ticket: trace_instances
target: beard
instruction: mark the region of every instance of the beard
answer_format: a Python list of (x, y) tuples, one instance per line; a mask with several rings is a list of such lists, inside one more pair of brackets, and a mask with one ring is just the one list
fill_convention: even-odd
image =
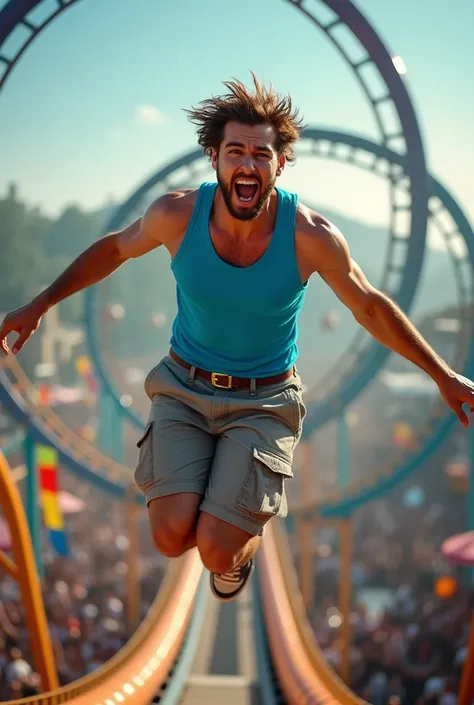
[(235, 180), (228, 184), (222, 179), (218, 165), (216, 171), (218, 184), (221, 190), (226, 207), (231, 216), (238, 220), (247, 221), (254, 220), (260, 216), (275, 186), (276, 180), (276, 176), (269, 182), (264, 190), (261, 190), (261, 185), (259, 185), (260, 195), (256, 203), (253, 207), (244, 206), (240, 207), (234, 205), (233, 198), (236, 193), (234, 187)]

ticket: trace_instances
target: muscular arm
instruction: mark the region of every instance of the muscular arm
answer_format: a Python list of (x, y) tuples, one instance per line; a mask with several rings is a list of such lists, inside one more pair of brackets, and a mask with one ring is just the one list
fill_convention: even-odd
[(47, 310), (62, 300), (104, 279), (118, 269), (126, 260), (143, 255), (161, 245), (157, 235), (165, 224), (165, 207), (158, 201), (151, 205), (143, 217), (137, 220), (123, 230), (108, 234), (94, 243), (76, 258), (66, 270), (45, 290), (37, 297), (38, 303)]
[(321, 237), (321, 250), (318, 265), (318, 272), (339, 298), (351, 311), (357, 321), (380, 343), (409, 360), (422, 369), (437, 382), (449, 371), (449, 367), (430, 346), (406, 315), (389, 297), (371, 285), (358, 265), (352, 258), (346, 240), (334, 226), (321, 226), (323, 230)]
[(371, 285), (357, 263), (352, 259), (348, 244), (343, 236), (335, 226), (315, 212), (302, 207), (298, 215), (297, 226), (298, 260), (306, 275), (316, 271), (352, 313), (355, 319), (380, 343), (414, 363), (428, 374), (439, 384), (455, 374), (431, 347), (399, 307), (386, 295)]
[(331, 223), (308, 210), (301, 231), (297, 231), (302, 262), (308, 273), (317, 271), (338, 297), (351, 311), (358, 322), (380, 343), (414, 363), (432, 377), (437, 384), (444, 401), (454, 412), (464, 426), (469, 426), (469, 419), (463, 408), (463, 404), (468, 404), (472, 413), (474, 409), (474, 382), (454, 372), (446, 362), (435, 352), (400, 308), (386, 295), (371, 285), (360, 268), (352, 258), (346, 241), (339, 231)]
[(474, 413), (474, 382), (456, 373), (429, 345), (409, 319), (389, 297), (371, 285), (358, 265), (352, 259), (347, 242), (335, 226), (315, 212), (299, 204), (296, 222), (296, 250), (301, 279), (305, 282), (313, 272), (318, 272), (339, 298), (351, 311), (358, 322), (380, 343), (414, 363), (432, 377), (437, 384), (442, 397), (465, 427), (469, 426), (469, 419), (462, 405), (467, 404)]
[(115, 271), (128, 259), (138, 257), (160, 246), (164, 235), (167, 242), (171, 238), (176, 237), (176, 233), (182, 225), (179, 217), (180, 211), (174, 203), (183, 194), (177, 193), (166, 194), (152, 204), (141, 219), (136, 221), (123, 230), (109, 234), (97, 241), (81, 254), (72, 263), (51, 285), (28, 304), (8, 314), (0, 327), (0, 349), (4, 354), (9, 352), (7, 337), (12, 332), (18, 333), (18, 337), (12, 349), (14, 354), (20, 351), (25, 343), (38, 328), (41, 318), (49, 309), (62, 300), (104, 279)]

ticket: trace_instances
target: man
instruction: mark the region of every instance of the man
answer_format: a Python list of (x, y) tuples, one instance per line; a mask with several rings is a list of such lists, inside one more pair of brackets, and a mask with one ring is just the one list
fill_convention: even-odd
[(210, 157), (218, 182), (166, 194), (155, 201), (141, 218), (120, 232), (111, 233), (92, 245), (47, 289), (26, 306), (8, 315), (0, 329), (3, 351), (8, 352), (6, 338), (13, 330), (20, 334), (12, 350), (16, 353), (37, 328), (42, 315), (64, 298), (107, 277), (130, 258), (139, 257), (162, 245), (168, 250), (177, 284), (178, 315), (174, 320), (170, 353), (148, 375), (144, 386), (152, 402), (149, 423), (138, 444), (140, 451), (135, 477), (146, 498), (154, 541), (161, 554), (176, 558), (195, 545), (211, 575), (211, 590), (221, 600), (234, 599), (247, 583), (265, 524), (273, 517), (286, 515), (285, 481), (292, 476), (292, 456), (299, 439), (305, 410), (300, 379), (295, 368), (297, 356), (297, 322), (308, 280), (314, 272), (320, 275), (357, 319), (378, 341), (418, 365), (437, 382), (442, 397), (466, 427), (469, 422), (461, 404), (474, 405), (474, 385), (454, 371), (432, 350), (395, 303), (371, 285), (351, 257), (347, 243), (337, 228), (317, 213), (298, 202), (298, 197), (274, 186), (287, 162), (294, 161), (294, 150), (302, 125), (289, 97), (282, 97), (253, 78), (255, 91), (251, 92), (238, 80), (224, 83), (229, 93), (201, 102), (200, 107), (187, 112), (198, 127), (199, 143)]

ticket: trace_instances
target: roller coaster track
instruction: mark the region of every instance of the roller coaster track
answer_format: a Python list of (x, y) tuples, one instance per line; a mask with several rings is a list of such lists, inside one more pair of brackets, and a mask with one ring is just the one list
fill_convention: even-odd
[[(154, 702), (164, 705), (191, 704), (196, 702), (221, 703), (225, 697), (226, 703), (254, 702), (256, 697), (256, 672), (253, 664), (262, 660), (259, 654), (264, 647), (255, 647), (252, 632), (254, 611), (250, 591), (234, 604), (224, 606), (209, 597), (208, 577), (204, 574), (198, 554), (196, 550), (187, 554), (185, 559), (171, 564), (164, 583), (147, 619), (125, 650), (112, 660), (102, 675), (90, 677), (30, 701), (47, 705), (68, 701), (90, 703), (93, 696), (95, 703), (126, 702), (128, 694), (131, 702), (150, 702), (151, 692)], [(66, 444), (63, 436), (57, 440), (50, 428), (41, 432), (57, 445), (63, 447), (63, 456), (70, 457), (64, 450)], [(135, 656), (139, 643), (141, 654), (138, 668)], [(68, 436), (68, 447), (74, 446), (75, 438)], [(265, 664), (259, 664), (258, 673), (265, 671)], [(262, 644), (263, 635), (259, 634), (255, 641)], [(114, 679), (114, 690), (110, 685), (110, 678)], [(103, 685), (103, 680), (109, 677), (108, 685)], [(8, 445), (15, 451), (17, 443)], [(104, 485), (101, 490), (111, 493)], [(118, 671), (124, 682), (119, 682)], [(86, 459), (90, 463), (90, 451)]]
[[(51, 409), (40, 403), (37, 391), (14, 356), (8, 355), (0, 358), (0, 402), (16, 421), (29, 432), (36, 442), (50, 444), (57, 448), (59, 461), (62, 466), (118, 499), (125, 499), (133, 480), (133, 475), (131, 470), (99, 452), (95, 447), (89, 444), (72, 431)], [(137, 502), (144, 503), (137, 493)]]
[[(364, 705), (338, 679), (325, 662), (315, 642), (297, 596), (297, 583), (288, 548), (282, 536), (282, 526), (268, 527), (258, 559), (258, 581), (236, 602), (222, 605), (209, 596), (208, 582), (196, 549), (170, 564), (156, 598), (146, 618), (124, 648), (104, 666), (92, 674), (51, 692), (21, 700), (10, 701), (10, 705), (57, 705), (68, 702), (77, 705), (102, 705), (159, 703), (163, 705), (236, 705), (278, 705), (287, 704)], [(234, 661), (240, 662), (238, 672), (235, 665)]]
[[(148, 703), (152, 698), (163, 705), (193, 705), (204, 702), (210, 705), (274, 704), (300, 702), (308, 703), (320, 701), (303, 699), (293, 700), (295, 688), (306, 688), (303, 682), (286, 688), (285, 666), (277, 668), (271, 655), (275, 649), (294, 650), (295, 646), (267, 644), (266, 631), (272, 618), (262, 604), (268, 604), (278, 583), (278, 556), (267, 558), (273, 535), (270, 530), (262, 548), (262, 565), (259, 569), (260, 585), (255, 585), (253, 605), (245, 595), (238, 604), (220, 605), (210, 599), (206, 577), (196, 551), (189, 552), (184, 560), (172, 563), (164, 584), (148, 616), (128, 645), (103, 669), (88, 677), (56, 691), (23, 702), (52, 705), (64, 702), (73, 702), (79, 705), (108, 705), (118, 703)], [(53, 444), (58, 450), (62, 465), (116, 498), (125, 497), (131, 471), (104, 457), (79, 438), (47, 408), (39, 408), (36, 391), (14, 357), (3, 358), (0, 373), (0, 400), (37, 440)], [(310, 669), (304, 676), (304, 682), (315, 678)], [(285, 584), (281, 581), (282, 604), (289, 604), (284, 598)], [(322, 692), (316, 679), (311, 688), (315, 692)], [(295, 651), (299, 659), (303, 659), (303, 651)], [(255, 660), (258, 666), (254, 673), (252, 665)], [(295, 618), (287, 614), (290, 623)], [(259, 685), (255, 682), (258, 671)], [(117, 477), (121, 484), (114, 484)]]
[[(251, 691), (250, 682), (227, 681), (198, 678), (195, 656), (204, 621), (211, 622), (207, 587), (197, 553), (193, 551), (171, 566), (158, 596), (147, 618), (125, 648), (103, 668), (92, 675), (57, 691), (23, 701), (24, 705), (72, 702), (80, 705), (160, 702), (167, 704), (202, 702), (231, 704), (237, 689)], [(309, 1), (289, 0), (292, 4), (322, 29), (349, 63), (370, 102), (382, 140), (381, 148), (391, 158), (404, 160), (412, 212), (411, 233), (418, 237), (403, 237), (393, 225), (402, 207), (392, 202), (391, 248), (397, 243), (405, 249), (406, 267), (387, 265), (387, 275), (395, 272), (402, 306), (411, 303), (421, 265), (426, 217), (426, 201), (424, 156), (415, 115), (402, 83), (394, 74), (391, 58), (370, 26), (351, 3), (340, 4), (335, 0), (323, 0), (333, 14), (329, 21), (318, 20)], [(257, 627), (255, 635), (261, 679), (261, 701), (266, 705), (277, 703), (345, 703), (353, 705), (361, 702), (345, 689), (326, 666), (313, 640), (295, 594), (296, 584), (284, 542), (277, 529), (269, 527), (259, 557), (259, 582), (256, 586), (253, 613)], [(0, 362), (0, 401), (35, 440), (57, 446), (61, 464), (116, 498), (124, 499), (132, 482), (131, 470), (100, 453), (74, 433), (49, 409), (41, 405), (34, 388), (15, 359), (9, 356)], [(58, 0), (42, 4), (41, 0), (18, 0), (8, 3), (0, 12), (2, 42), (18, 26), (24, 33), (23, 40), (9, 53), (2, 45), (0, 85), (1, 89), (20, 57), (39, 33), (68, 6), (75, 4), (76, 0)], [(368, 500), (388, 489), (419, 462), (449, 429), (452, 420), (436, 415), (427, 432), (439, 436), (421, 445), (418, 455), (406, 461), (402, 471), (378, 474), (369, 488), (349, 487), (344, 497), (326, 498), (325, 510), (335, 513)], [(375, 361), (380, 365), (385, 351), (373, 348), (373, 353), (362, 360), (363, 364), (346, 384), (346, 396), (352, 399), (372, 374)], [(345, 23), (359, 38), (366, 52), (357, 59), (351, 58), (337, 34)], [(375, 93), (364, 72), (367, 67), (379, 69), (388, 89), (380, 94)], [(401, 132), (390, 131), (385, 123), (380, 105), (399, 112)], [(406, 143), (406, 159), (389, 150), (388, 143), (401, 140)], [(341, 405), (341, 389), (332, 394), (334, 408)], [(370, 51), (382, 58), (377, 65)], [(312, 422), (318, 424), (317, 409)], [(319, 403), (319, 413), (326, 405)]]
[[(233, 605), (220, 606), (221, 614), (217, 619), (214, 605), (209, 603), (209, 590), (205, 579), (199, 584), (202, 568), (195, 551), (187, 555), (185, 561), (171, 566), (171, 570), (149, 615), (129, 644), (103, 670), (57, 691), (22, 703), (52, 705), (69, 701), (82, 705), (108, 705), (123, 702), (148, 703), (152, 697), (163, 705), (192, 705), (199, 703), (237, 705), (261, 702), (265, 705), (299, 702), (310, 703), (320, 700), (293, 699), (295, 688), (307, 688), (302, 683), (286, 688), (285, 667), (274, 668), (271, 653), (276, 648), (293, 651), (296, 646), (268, 645), (265, 634), (272, 616), (262, 606), (270, 601), (277, 584), (278, 570), (273, 558), (266, 557), (272, 537), (271, 530), (263, 543), (260, 585), (255, 588), (254, 602), (251, 614), (249, 607), (239, 606), (237, 614)], [(130, 470), (105, 457), (78, 437), (47, 408), (38, 406), (37, 393), (16, 359), (10, 356), (3, 359), (0, 370), (0, 401), (36, 440), (53, 444), (58, 450), (61, 464), (116, 498), (124, 498), (132, 475)], [(229, 671), (225, 664), (230, 653), (240, 651), (240, 661), (247, 664), (247, 673), (220, 676), (215, 673), (220, 665), (202, 664), (205, 643), (208, 651), (218, 654), (223, 662), (219, 670)], [(249, 673), (254, 642), (260, 682), (258, 687)], [(322, 687), (316, 679), (311, 692), (321, 692)], [(313, 679), (310, 668), (304, 675), (304, 682)], [(203, 649), (200, 659), (196, 656), (197, 644)], [(238, 611), (241, 613), (239, 634), (237, 638)], [(249, 635), (251, 623), (255, 624), (253, 638)], [(239, 639), (247, 646), (236, 647)], [(297, 659), (303, 659), (303, 650)], [(271, 577), (264, 579), (269, 570)], [(195, 609), (191, 620), (192, 604)], [(281, 591), (286, 589), (282, 582)]]
[[(395, 66), (391, 54), (370, 23), (350, 0), (344, 3), (334, 0), (287, 0), (290, 5), (322, 32), (348, 66), (367, 101), (382, 147), (398, 149), (404, 154), (406, 190), (407, 197), (402, 204), (394, 196), (394, 179), (390, 173), (391, 202), (389, 246), (382, 284), (396, 299), (402, 307), (408, 309), (413, 299), (422, 266), (426, 235), (427, 211), (426, 167), (423, 144), (417, 119), (408, 90)], [(78, 0), (9, 0), (0, 11), (0, 91), (23, 55), (34, 40), (65, 10), (77, 4)], [(345, 378), (345, 403), (355, 398), (371, 380), (389, 354), (387, 349), (371, 341), (368, 350), (357, 356), (356, 365), (351, 365), (351, 375)], [(120, 412), (124, 411), (104, 369), (101, 348), (97, 344), (95, 331), (90, 329), (88, 337), (94, 365), (100, 375), (102, 383)], [(315, 400), (315, 417), (321, 423), (336, 417), (343, 397), (336, 388), (322, 400)], [(140, 428), (141, 421), (131, 408), (124, 414)], [(144, 194), (140, 188), (131, 199), (135, 207)], [(86, 299), (89, 320), (94, 307), (90, 294)], [(352, 361), (352, 347), (348, 357)], [(396, 249), (399, 257), (393, 257)], [(335, 378), (332, 372), (328, 377)]]
[[(224, 701), (228, 705), (274, 705), (281, 703), (359, 703), (326, 667), (320, 651), (307, 649), (310, 641), (305, 632), (308, 628), (303, 611), (295, 609), (295, 596), (290, 594), (297, 586), (288, 550), (280, 536), (280, 550), (275, 539), (276, 528), (269, 525), (259, 559), (259, 585), (255, 579), (253, 597), (249, 588), (236, 602), (223, 605), (211, 598), (207, 578), (195, 548), (181, 559), (170, 563), (157, 596), (146, 618), (126, 646), (103, 667), (93, 674), (54, 691), (14, 702), (18, 705), (55, 705), (68, 702), (78, 705), (121, 703), (175, 705), (221, 705)], [(272, 636), (269, 643), (266, 633)]]

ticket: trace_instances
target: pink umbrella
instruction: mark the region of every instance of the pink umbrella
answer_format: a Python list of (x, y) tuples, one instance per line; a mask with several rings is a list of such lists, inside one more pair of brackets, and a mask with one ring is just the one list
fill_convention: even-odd
[(474, 566), (474, 531), (464, 533), (460, 534), (451, 537), (442, 543), (441, 551), (444, 557), (449, 561), (457, 565)]
[[(441, 551), (444, 557), (449, 561), (457, 565), (474, 566), (474, 531), (459, 534), (449, 538), (442, 544)], [(464, 666), (458, 701), (459, 705), (471, 705), (474, 698), (474, 612), (473, 612), (467, 656)]]

